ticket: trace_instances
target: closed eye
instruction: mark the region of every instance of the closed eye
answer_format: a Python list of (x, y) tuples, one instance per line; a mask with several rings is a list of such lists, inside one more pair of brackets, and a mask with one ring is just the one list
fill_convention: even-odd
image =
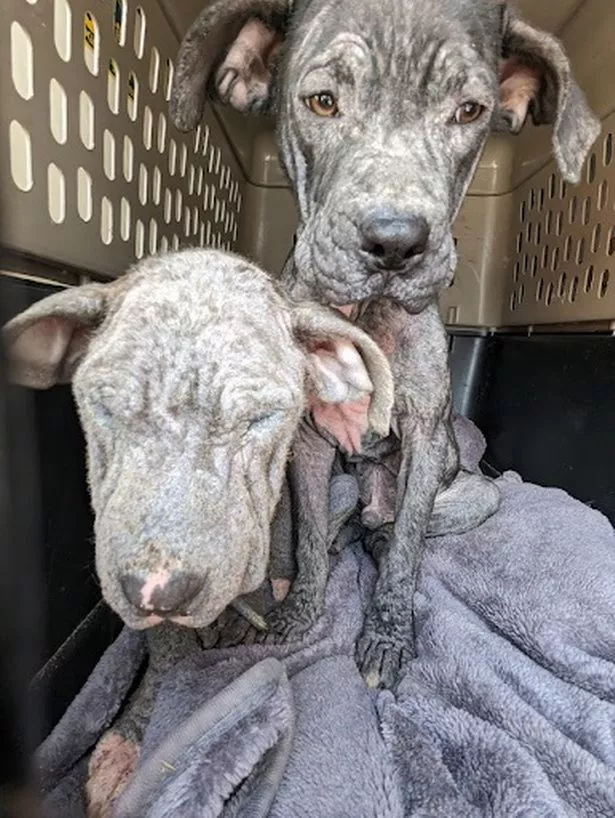
[(280, 409), (276, 409), (260, 413), (249, 420), (247, 425), (248, 431), (257, 430), (266, 430), (274, 427), (284, 418), (284, 410)]

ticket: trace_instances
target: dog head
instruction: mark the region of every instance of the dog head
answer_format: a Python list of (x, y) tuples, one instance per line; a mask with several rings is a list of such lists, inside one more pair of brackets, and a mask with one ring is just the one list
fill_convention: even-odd
[(264, 580), (269, 554), (270, 525), (280, 494), (291, 443), (304, 409), (311, 404), (322, 414), (326, 428), (352, 449), (369, 422), (378, 433), (387, 434), (392, 402), (392, 379), (386, 360), (373, 341), (336, 312), (317, 305), (288, 305), (263, 272), (237, 257), (215, 251), (194, 250), (147, 259), (119, 281), (68, 289), (43, 300), (13, 319), (4, 329), (14, 382), (40, 389), (71, 381), (87, 443), (89, 484), (95, 516), (96, 566), (105, 599), (131, 628), (145, 628), (166, 619), (191, 627), (206, 627), (237, 597), (255, 590)]
[(529, 117), (537, 124), (553, 123), (553, 150), (564, 178), (577, 182), (584, 160), (600, 129), (572, 75), (569, 61), (559, 41), (523, 22), (504, 4), (490, 0), (383, 0), (377, 3), (366, 0), (219, 0), (209, 4), (188, 32), (179, 50), (170, 114), (180, 129), (193, 129), (201, 119), (207, 96), (243, 111), (277, 111), (282, 158), (296, 192), (300, 217), (290, 289), (294, 296), (340, 305), (382, 294), (394, 298), (411, 311), (419, 311), (450, 282), (456, 261), (451, 229), (490, 130), (520, 131)]

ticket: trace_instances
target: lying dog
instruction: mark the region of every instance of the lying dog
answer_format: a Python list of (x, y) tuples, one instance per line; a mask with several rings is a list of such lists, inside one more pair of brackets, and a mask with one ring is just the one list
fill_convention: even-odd
[[(261, 270), (237, 257), (215, 251), (191, 250), (145, 260), (118, 281), (69, 289), (44, 299), (13, 319), (4, 330), (14, 382), (40, 389), (71, 381), (87, 443), (89, 484), (95, 517), (96, 567), (105, 600), (131, 628), (143, 629), (169, 622), (186, 627), (175, 631), (171, 644), (164, 635), (150, 640), (158, 672), (192, 646), (195, 640), (185, 629), (205, 629), (237, 598), (257, 590), (265, 580), (270, 551), (270, 529), (279, 500), (291, 445), (307, 404), (334, 407), (340, 435), (361, 435), (368, 425), (379, 435), (387, 435), (393, 396), (392, 376), (379, 346), (337, 312), (312, 304), (290, 305)], [(103, 815), (127, 780), (138, 758), (139, 734), (155, 692), (147, 679), (119, 727), (102, 740), (91, 761), (89, 789), (90, 815)]]
[[(358, 654), (366, 675), (374, 684), (391, 684), (402, 659), (413, 647), (412, 600), (415, 577), (436, 496), (445, 491), (446, 520), (441, 530), (466, 530), (481, 523), (498, 508), (494, 490), (483, 476), (462, 473), (451, 427), (451, 403), (447, 340), (435, 299), (451, 280), (456, 261), (451, 229), (490, 130), (520, 131), (529, 115), (536, 124), (553, 124), (553, 148), (564, 179), (578, 182), (583, 162), (600, 129), (574, 79), (564, 49), (555, 38), (525, 23), (497, 0), (337, 0), (218, 0), (210, 2), (186, 35), (179, 50), (170, 113), (179, 129), (192, 130), (200, 122), (208, 96), (244, 112), (277, 111), (282, 159), (296, 192), (300, 219), (297, 241), (283, 277), (286, 290), (295, 299), (311, 298), (325, 304), (356, 307), (386, 298), (406, 309), (395, 321), (396, 423), (402, 442), (402, 457), (396, 482), (395, 523), (386, 547), (380, 548), (379, 581)], [(301, 494), (306, 498), (306, 514), (323, 519), (323, 496), (316, 486), (310, 499), (304, 478)], [(377, 332), (381, 338), (390, 329), (380, 325)]]

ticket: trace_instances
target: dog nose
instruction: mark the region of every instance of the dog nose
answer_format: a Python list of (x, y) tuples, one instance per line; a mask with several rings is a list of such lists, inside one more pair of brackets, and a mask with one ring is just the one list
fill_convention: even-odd
[(190, 573), (162, 571), (156, 574), (146, 575), (128, 574), (120, 577), (120, 583), (127, 600), (139, 611), (149, 614), (169, 615), (173, 614), (185, 615), (189, 605), (203, 587), (204, 579)]
[(421, 254), (425, 251), (429, 237), (430, 229), (427, 221), (421, 214), (398, 212), (373, 213), (364, 219), (361, 225), (361, 230), (363, 241), (362, 248), (379, 267), (394, 268), (402, 266), (410, 259)]

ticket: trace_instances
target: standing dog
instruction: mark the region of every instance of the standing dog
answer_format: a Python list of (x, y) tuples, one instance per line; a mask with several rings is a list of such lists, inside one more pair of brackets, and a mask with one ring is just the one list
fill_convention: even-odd
[(437, 531), (462, 530), (478, 525), (497, 508), (494, 491), (484, 477), (461, 474), (451, 424), (451, 396), (446, 336), (435, 300), (450, 282), (456, 262), (452, 226), (491, 129), (519, 132), (530, 115), (535, 124), (553, 124), (553, 148), (564, 179), (576, 182), (589, 149), (599, 134), (599, 125), (575, 81), (564, 48), (554, 37), (523, 22), (504, 3), (493, 0), (240, 0), (215, 0), (207, 6), (181, 42), (170, 109), (175, 124), (185, 132), (199, 125), (208, 96), (244, 112), (277, 111), (282, 158), (296, 193), (300, 217), (296, 245), (283, 277), (289, 295), (339, 306), (360, 305), (381, 300), (394, 302), (405, 310), (404, 321), (397, 321), (391, 347), (396, 385), (395, 417), (404, 452), (397, 479), (396, 518), (386, 546), (378, 549), (379, 580), (358, 653), (366, 677), (375, 684), (390, 684), (413, 642), (412, 603), (414, 580), (437, 493), (446, 492), (448, 517)]

